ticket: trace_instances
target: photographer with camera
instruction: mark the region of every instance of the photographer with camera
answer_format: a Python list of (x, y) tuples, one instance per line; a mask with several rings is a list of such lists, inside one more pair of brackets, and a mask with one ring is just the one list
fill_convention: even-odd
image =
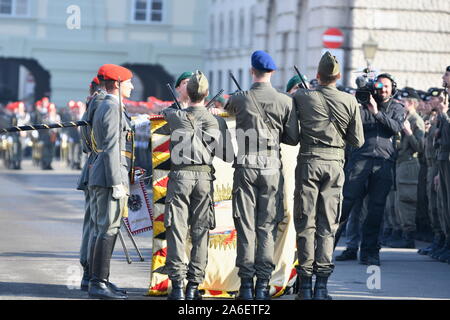
[[(370, 83), (362, 91), (360, 86), (359, 93), (363, 93), (366, 99), (361, 99), (361, 94), (357, 94), (357, 98), (360, 103), (360, 109), (363, 125), (365, 142), (362, 147), (353, 151), (349, 158), (347, 174), (343, 190), (344, 198), (339, 230), (336, 236), (336, 243), (339, 239), (339, 236), (353, 207), (358, 201), (368, 195), (368, 215), (362, 223), (360, 253), (359, 259), (361, 264), (372, 265), (380, 265), (379, 252), (380, 247), (378, 240), (387, 196), (393, 183), (393, 169), (395, 165), (395, 151), (393, 143), (395, 136), (401, 132), (405, 121), (405, 114), (404, 107), (392, 99), (396, 92), (396, 83), (391, 75), (385, 73), (379, 75), (374, 83)], [(366, 94), (367, 90), (370, 94)]]

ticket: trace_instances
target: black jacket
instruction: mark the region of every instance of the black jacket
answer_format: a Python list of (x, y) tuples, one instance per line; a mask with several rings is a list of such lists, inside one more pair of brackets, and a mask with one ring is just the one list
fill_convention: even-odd
[(364, 157), (378, 158), (395, 161), (395, 151), (394, 144), (395, 136), (402, 130), (403, 124), (406, 118), (406, 114), (403, 105), (391, 99), (386, 103), (378, 103), (378, 113), (375, 117), (366, 107), (360, 106), (361, 116), (363, 124), (365, 142), (362, 147), (353, 151), (351, 155), (353, 159)]

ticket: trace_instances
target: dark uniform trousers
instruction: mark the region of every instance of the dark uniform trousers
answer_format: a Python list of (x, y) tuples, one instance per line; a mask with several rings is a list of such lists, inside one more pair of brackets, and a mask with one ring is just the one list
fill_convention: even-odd
[(450, 247), (450, 161), (446, 160), (438, 160), (439, 174), (440, 179), (439, 184), (442, 202), (443, 209), (441, 212), (441, 220), (442, 228), (446, 238), (446, 245)]
[(270, 169), (263, 169), (236, 167), (234, 174), (234, 179), (232, 200), (233, 206), (233, 217), (238, 239), (236, 265), (239, 269), (238, 274), (239, 278), (252, 278), (256, 275), (259, 280), (266, 280), (270, 279), (275, 266), (273, 259), (277, 229), (278, 225), (284, 217), (282, 187), (283, 181), (281, 169), (276, 168)]
[(297, 232), (298, 264), (297, 271), (300, 275), (309, 276), (315, 275), (324, 276), (328, 276), (332, 273), (334, 266), (331, 260), (333, 252), (335, 235), (339, 224), (342, 200), (342, 189), (345, 178), (343, 168), (343, 161), (334, 160), (310, 160), (308, 163), (304, 162), (299, 162), (296, 169), (296, 186), (294, 196), (294, 221)]
[[(183, 281), (184, 279), (199, 284), (203, 283), (208, 257), (209, 229), (215, 229), (214, 203), (213, 200), (213, 180), (210, 173), (182, 170), (170, 171), (165, 208), (164, 221), (166, 229), (167, 250), (166, 269), (171, 281)], [(187, 265), (183, 258), (186, 254), (186, 241), (189, 235), (192, 242), (192, 248), (190, 252), (189, 264)]]
[(441, 226), (439, 211), (440, 209), (438, 206), (438, 194), (435, 188), (434, 183), (434, 179), (436, 175), (438, 175), (439, 171), (436, 160), (430, 160), (427, 173), (427, 185), (428, 207), (429, 217), (431, 224), (432, 231), (435, 236), (439, 236), (443, 234), (442, 224)]
[(368, 210), (367, 215), (362, 224), (361, 233), (361, 253), (377, 253), (380, 249), (378, 238), (387, 198), (393, 183), (393, 172), (394, 162), (388, 160), (377, 158), (362, 157), (358, 159), (351, 159), (348, 165), (350, 169), (343, 188), (344, 198), (342, 210), (342, 215), (347, 218), (357, 199), (364, 198), (368, 193)]

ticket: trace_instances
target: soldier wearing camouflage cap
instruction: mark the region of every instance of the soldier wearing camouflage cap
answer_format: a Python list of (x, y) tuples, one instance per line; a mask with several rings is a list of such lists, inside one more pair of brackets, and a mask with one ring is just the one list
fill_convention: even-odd
[[(340, 67), (335, 57), (327, 51), (322, 57), (319, 64), (317, 76), (319, 83), (318, 89), (312, 90), (299, 89), (294, 97), (302, 133), (300, 137), (300, 150), (297, 161), (294, 201), (294, 221), (297, 234), (297, 248), (298, 258), (297, 273), (300, 278), (300, 286), (297, 299), (301, 300), (314, 299), (331, 299), (327, 290), (327, 281), (334, 268), (332, 261), (334, 238), (338, 226), (342, 197), (342, 189), (344, 182), (344, 174), (343, 169), (346, 143), (358, 148), (364, 144), (364, 138), (362, 124), (358, 104), (354, 96), (340, 91), (336, 87), (336, 82), (340, 77)], [(316, 275), (316, 280), (313, 295), (312, 284), (312, 275)]]
[[(190, 99), (189, 107), (181, 110), (174, 107), (169, 107), (162, 112), (170, 128), (171, 136), (171, 166), (165, 206), (164, 223), (166, 228), (167, 248), (166, 268), (173, 287), (168, 297), (169, 300), (201, 300), (198, 287), (204, 280), (207, 261), (209, 230), (215, 229), (214, 201), (213, 190), (214, 170), (212, 163), (214, 156), (219, 156), (225, 161), (231, 162), (234, 155), (232, 145), (225, 145), (225, 141), (231, 141), (225, 121), (221, 118), (213, 116), (205, 107), (205, 100), (209, 92), (208, 81), (202, 72), (197, 71), (188, 80), (186, 87), (187, 93)], [(186, 241), (189, 231), (192, 242), (189, 264), (184, 261)], [(188, 283), (184, 294), (184, 282), (186, 278)]]

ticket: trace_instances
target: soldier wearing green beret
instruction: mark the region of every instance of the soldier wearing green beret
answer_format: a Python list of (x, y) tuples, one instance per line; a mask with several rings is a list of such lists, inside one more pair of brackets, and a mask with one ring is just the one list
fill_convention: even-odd
[[(178, 78), (175, 84), (175, 89), (178, 94), (178, 101), (182, 109), (187, 108), (189, 105), (189, 97), (187, 91), (187, 84), (194, 73), (190, 71), (186, 71), (181, 74)], [(175, 106), (175, 102), (174, 104), (171, 106)]]
[[(169, 300), (201, 300), (198, 287), (204, 280), (207, 261), (209, 230), (215, 228), (214, 201), (213, 191), (214, 169), (212, 162), (215, 155), (230, 163), (234, 157), (233, 146), (225, 143), (231, 141), (225, 120), (214, 116), (205, 108), (205, 99), (210, 91), (207, 79), (199, 70), (187, 80), (186, 89), (190, 100), (189, 107), (181, 110), (174, 107), (167, 108), (162, 112), (169, 126), (171, 135), (171, 166), (165, 206), (164, 223), (166, 228), (167, 248), (166, 268), (172, 284), (172, 289), (168, 297)], [(188, 265), (184, 261), (186, 241), (188, 233), (193, 241)], [(186, 278), (188, 283), (184, 294), (184, 282)]]
[[(300, 150), (297, 162), (294, 201), (294, 221), (297, 234), (297, 246), (298, 258), (297, 273), (300, 278), (300, 285), (297, 299), (331, 299), (327, 290), (327, 281), (333, 270), (332, 258), (335, 234), (337, 230), (342, 199), (342, 190), (344, 182), (344, 174), (343, 169), (346, 143), (358, 148), (364, 144), (363, 128), (358, 104), (354, 96), (340, 91), (336, 87), (336, 82), (340, 77), (340, 67), (335, 57), (327, 51), (322, 57), (319, 64), (317, 77), (319, 82), (318, 88), (314, 90), (299, 89), (293, 98), (296, 106), (302, 132), (300, 136)], [(312, 275), (316, 276), (314, 294), (312, 288)]]
[[(294, 75), (288, 82), (286, 88), (286, 92), (291, 95), (294, 95), (300, 87), (300, 85), (302, 82), (302, 81), (298, 75)], [(302, 77), (306, 84), (307, 80), (307, 77), (303, 75), (302, 76)]]

